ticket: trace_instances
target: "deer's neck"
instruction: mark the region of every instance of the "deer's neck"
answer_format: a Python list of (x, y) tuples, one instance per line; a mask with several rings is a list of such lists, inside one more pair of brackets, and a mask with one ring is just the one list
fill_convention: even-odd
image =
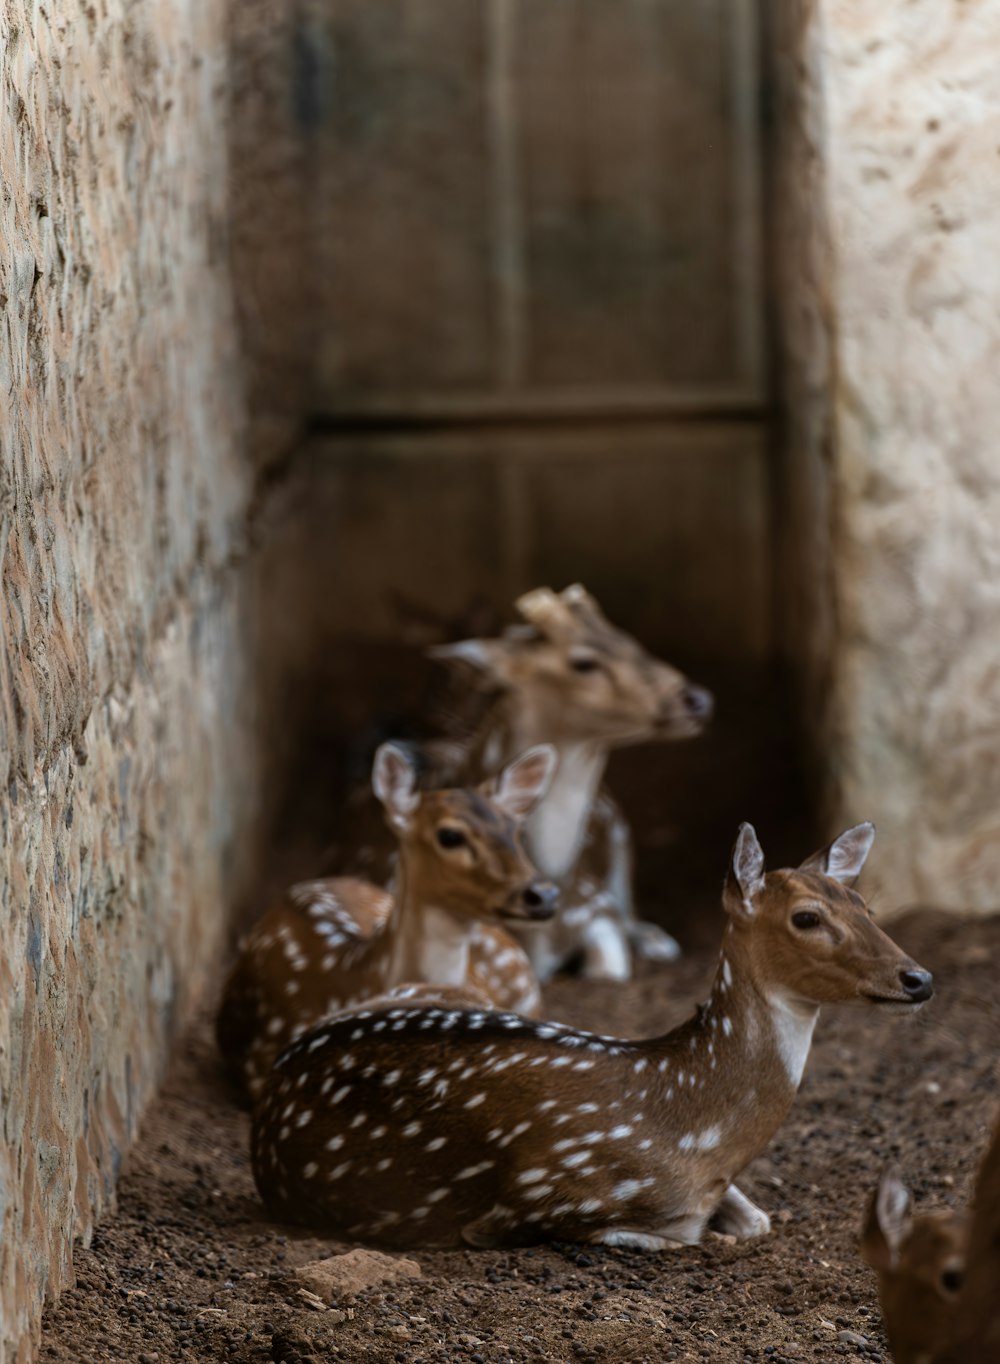
[(705, 1130), (727, 1133), (739, 1145), (741, 1127), (761, 1133), (765, 1127), (775, 1130), (784, 1117), (801, 1082), (819, 1010), (783, 992), (759, 986), (735, 950), (727, 948), (721, 956), (711, 995), (693, 1019), (652, 1046), (661, 1058), (660, 1069), (668, 1086), (676, 1093), (689, 1097)]
[(576, 863), (582, 847), (594, 804), (607, 762), (607, 751), (595, 743), (556, 743), (558, 758), (556, 770), (549, 791), (525, 822), (525, 836), (532, 859), (544, 875), (557, 881), (566, 875)]
[(405, 853), (401, 858), (396, 882), (394, 906), (377, 947), (379, 972), (387, 989), (405, 982), (425, 981), (441, 985), (461, 985), (465, 982), (469, 960), (469, 933), (466, 926), (424, 894), (407, 871)]

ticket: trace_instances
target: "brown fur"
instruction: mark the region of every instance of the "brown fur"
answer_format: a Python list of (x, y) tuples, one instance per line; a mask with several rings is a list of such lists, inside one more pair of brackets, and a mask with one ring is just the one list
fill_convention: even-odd
[[(226, 985), (216, 1028), (221, 1051), (239, 1069), (251, 1095), (257, 1094), (276, 1056), (291, 1042), (332, 1013), (414, 982), (459, 988), (471, 1002), (536, 1014), (540, 1001), (537, 982), (522, 948), (496, 923), (480, 922), (486, 918), (509, 920), (552, 911), (527, 903), (546, 890), (520, 844), (519, 819), (502, 806), (503, 794), (491, 798), (476, 790), (452, 790), (414, 794), (407, 784), (411, 775), (398, 754), (396, 779), (404, 785), (387, 796), (387, 807), (400, 828), (397, 896), (355, 878), (334, 878), (298, 884), (246, 935)], [(543, 781), (544, 773), (532, 770), (530, 753), (506, 770), (527, 772), (529, 780)], [(440, 830), (460, 833), (464, 843), (455, 849), (440, 846)]]
[[(259, 1190), (276, 1216), (319, 1226), (332, 1233), (401, 1246), (510, 1244), (553, 1238), (629, 1243), (653, 1248), (698, 1240), (709, 1220), (739, 1237), (763, 1234), (769, 1222), (731, 1183), (764, 1148), (794, 1100), (820, 1003), (907, 997), (903, 982), (919, 970), (873, 922), (861, 897), (844, 895), (831, 877), (785, 870), (765, 877), (753, 831), (743, 826), (723, 900), (730, 920), (711, 997), (686, 1024), (655, 1040), (625, 1041), (500, 1013), (404, 1007), (350, 1014), (303, 1037), (278, 1060), (253, 1119), (253, 1166)], [(854, 844), (858, 867), (871, 842), (870, 825), (844, 834), (824, 856)], [(792, 916), (805, 907), (821, 916), (816, 928), (798, 929)], [(920, 999), (929, 993), (929, 977), (920, 972)]]
[[(466, 674), (471, 697), (458, 726), (443, 742), (422, 747), (429, 781), (477, 781), (532, 743), (554, 743), (561, 755), (554, 787), (527, 824), (527, 847), (540, 870), (560, 887), (560, 910), (546, 927), (517, 930), (541, 980), (579, 958), (583, 974), (595, 978), (628, 978), (631, 951), (659, 960), (677, 956), (677, 944), (657, 926), (637, 920), (631, 899), (631, 836), (622, 812), (600, 784), (609, 751), (628, 744), (690, 737), (702, 732), (711, 714), (712, 698), (677, 670), (649, 655), (636, 640), (607, 621), (595, 600), (577, 585), (558, 594), (543, 588), (527, 594), (516, 604), (526, 623), (495, 639), (469, 640), (434, 651)], [(330, 868), (388, 876), (387, 846), (364, 802), (355, 802), (350, 830), (331, 853)], [(557, 805), (568, 796), (575, 809), (553, 836)], [(485, 714), (475, 706), (474, 690), (490, 699)], [(463, 722), (466, 710), (478, 721), (470, 731)], [(367, 862), (356, 859), (367, 848)]]
[(1000, 1278), (1000, 1124), (983, 1160), (971, 1211), (944, 1209), (913, 1215), (909, 1193), (892, 1174), (884, 1176), (870, 1201), (861, 1242), (862, 1254), (875, 1271), (884, 1321), (895, 1364), (995, 1364), (1000, 1358), (1000, 1306), (996, 1295)]

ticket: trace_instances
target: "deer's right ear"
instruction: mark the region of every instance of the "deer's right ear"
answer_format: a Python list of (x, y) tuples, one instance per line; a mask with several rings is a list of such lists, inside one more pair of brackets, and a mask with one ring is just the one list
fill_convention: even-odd
[(533, 747), (521, 754), (502, 771), (493, 800), (514, 819), (523, 820), (547, 793), (557, 766), (557, 756), (555, 748), (547, 743)]
[(854, 884), (863, 868), (875, 838), (875, 826), (869, 820), (848, 829), (831, 842), (827, 847), (814, 853), (800, 865), (800, 870), (817, 871), (849, 886)]
[(764, 855), (753, 826), (748, 823), (742, 823), (733, 850), (724, 888), (723, 902), (726, 912), (734, 917), (751, 918), (756, 912), (755, 900), (764, 886), (765, 866)]
[(425, 653), (428, 658), (450, 665), (457, 663), (472, 667), (480, 676), (481, 680), (496, 685), (504, 685), (507, 680), (504, 649), (500, 641), (487, 639), (469, 639), (428, 648)]
[(900, 1249), (912, 1227), (912, 1203), (910, 1193), (894, 1173), (888, 1172), (883, 1174), (870, 1200), (866, 1220), (861, 1239), (861, 1255), (877, 1273), (887, 1273), (898, 1263)]
[(375, 794), (384, 807), (391, 826), (398, 831), (403, 830), (419, 802), (419, 794), (417, 790), (417, 769), (411, 757), (403, 747), (394, 743), (384, 743), (376, 752), (373, 769), (372, 783)]

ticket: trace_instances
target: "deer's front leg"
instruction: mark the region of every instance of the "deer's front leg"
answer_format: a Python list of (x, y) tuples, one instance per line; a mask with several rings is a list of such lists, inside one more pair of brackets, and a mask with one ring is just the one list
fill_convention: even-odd
[(631, 980), (631, 956), (627, 936), (620, 922), (606, 913), (598, 913), (587, 923), (581, 936), (583, 952), (582, 975), (588, 979), (603, 979), (625, 981)]
[(770, 1218), (766, 1212), (758, 1207), (732, 1183), (727, 1189), (711, 1220), (711, 1225), (714, 1230), (734, 1236), (739, 1239), (750, 1239), (768, 1234), (771, 1228)]

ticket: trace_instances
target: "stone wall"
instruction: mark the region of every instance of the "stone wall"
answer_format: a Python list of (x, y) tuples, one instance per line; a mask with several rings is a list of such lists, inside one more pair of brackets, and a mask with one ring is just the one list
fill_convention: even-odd
[(777, 184), (781, 187), (778, 236), (788, 422), (784, 466), (786, 564), (799, 583), (785, 598), (784, 650), (801, 665), (806, 727), (821, 758), (821, 783), (830, 825), (869, 816), (880, 826), (870, 878), (887, 908), (922, 899), (957, 908), (996, 909), (1000, 903), (1000, 260), (1000, 11), (988, 0), (890, 0), (876, 9), (850, 0), (774, 2), (777, 108), (793, 115), (778, 124)]
[(0, 562), (3, 580), (0, 739), (4, 798), (0, 814), (0, 1359), (25, 1356), (43, 1297), (66, 1283), (73, 1235), (86, 1236), (111, 1196), (120, 1162), (223, 937), (227, 906), (245, 883), (255, 824), (256, 757), (246, 543), (253, 484), (244, 446), (243, 401), (229, 256), (227, 112), (230, 103), (227, 14), (223, 0), (0, 1), (0, 403)]

